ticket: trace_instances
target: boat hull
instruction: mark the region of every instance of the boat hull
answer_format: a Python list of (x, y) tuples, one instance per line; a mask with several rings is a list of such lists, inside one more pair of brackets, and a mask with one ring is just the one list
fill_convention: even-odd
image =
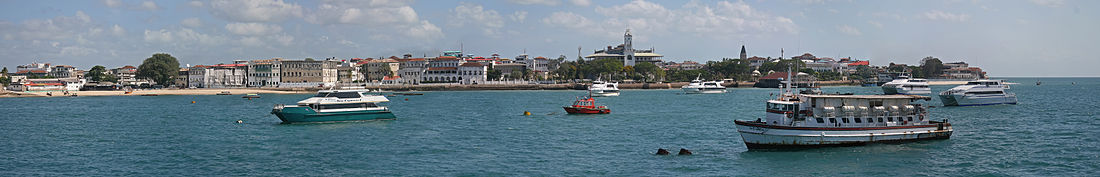
[(621, 94), (617, 91), (613, 91), (595, 90), (591, 90), (591, 96), (596, 97), (605, 97), (618, 96)]
[(927, 95), (931, 94), (931, 90), (929, 89), (919, 89), (909, 90), (902, 87), (889, 86), (885, 86), (883, 87), (882, 87), (884, 94), (889, 95), (893, 95), (897, 94), (904, 95)]
[(591, 108), (587, 108), (569, 107), (567, 106), (562, 108), (568, 113), (571, 114), (607, 114), (612, 113), (610, 109), (603, 108), (603, 109), (596, 108), (596, 109)]
[(1011, 104), (1017, 104), (1017, 99), (1015, 94), (982, 95), (960, 95), (953, 94), (949, 95), (939, 95), (940, 99), (945, 106), (977, 106), (988, 105)]
[(682, 88), (683, 91), (688, 94), (710, 94), (723, 93), (727, 93), (727, 89), (723, 88)]
[(749, 149), (796, 148), (804, 148), (838, 146), (856, 146), (874, 143), (900, 142), (937, 139), (948, 139), (953, 131), (949, 123), (941, 123), (937, 122), (924, 125), (919, 125), (884, 127), (796, 127), (765, 125), (759, 122), (742, 121), (738, 120), (735, 125), (744, 142)]
[(356, 111), (334, 112), (316, 112), (312, 109), (308, 107), (285, 107), (281, 109), (276, 109), (271, 112), (285, 123), (323, 122), (361, 121), (368, 120), (389, 120), (396, 119), (396, 116), (388, 110), (370, 110)]

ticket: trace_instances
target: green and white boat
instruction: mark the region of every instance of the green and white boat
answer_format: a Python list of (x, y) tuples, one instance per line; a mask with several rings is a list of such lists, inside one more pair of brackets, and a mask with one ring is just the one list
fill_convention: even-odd
[(390, 101), (382, 95), (365, 94), (368, 90), (321, 90), (314, 96), (298, 102), (297, 105), (285, 105), (279, 104), (275, 105), (271, 113), (276, 115), (285, 123), (322, 122), (358, 121), (369, 120), (391, 120), (397, 118), (387, 107), (379, 105), (379, 103)]

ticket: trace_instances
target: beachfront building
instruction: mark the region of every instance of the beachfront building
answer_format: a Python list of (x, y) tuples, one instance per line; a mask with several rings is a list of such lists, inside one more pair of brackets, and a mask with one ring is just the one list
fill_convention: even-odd
[(337, 67), (338, 61), (328, 60), (281, 60), (280, 77), (281, 75), (279, 87), (322, 87), (334, 85), (337, 81)]
[(429, 67), (423, 74), (421, 80), (422, 83), (459, 83), (458, 71), (458, 67)]
[(16, 71), (13, 75), (20, 76), (25, 76), (29, 78), (44, 78), (48, 76), (52, 68), (50, 63), (42, 63), (34, 62), (27, 65), (21, 65), (16, 67)]
[(188, 74), (187, 79), (188, 77), (187, 86), (189, 88), (206, 88), (206, 80), (209, 76), (207, 74), (207, 70), (206, 66), (200, 65), (196, 65), (188, 68)]
[(247, 72), (248, 68), (247, 64), (221, 64), (217, 65), (209, 66), (205, 68), (207, 77), (204, 82), (204, 88), (236, 88), (245, 87), (248, 77)]
[(129, 85), (133, 86), (145, 84), (149, 84), (152, 82), (148, 80), (141, 80), (136, 78), (137, 69), (136, 67), (127, 65), (127, 66), (122, 67), (109, 70), (110, 74), (114, 75), (118, 80), (118, 84), (123, 85)]
[(366, 65), (366, 70), (365, 74), (366, 80), (373, 82), (384, 80), (388, 76), (398, 76), (399, 71), (400, 73), (401, 64), (398, 60), (394, 59), (377, 59), (373, 60), (368, 60), (360, 63)]
[(458, 68), (459, 82), (462, 84), (479, 84), (484, 83), (487, 79), (488, 66), (486, 66), (476, 62), (469, 62), (461, 64)]
[(337, 82), (342, 83), (350, 83), (360, 81), (362, 80), (360, 70), (358, 63), (346, 61), (342, 61), (338, 63), (336, 68), (337, 72)]
[(678, 65), (677, 69), (682, 70), (692, 70), (703, 69), (704, 67), (704, 65), (697, 62), (691, 61), (685, 61), (683, 62), (678, 64), (677, 67)]
[(954, 62), (950, 63), (943, 63), (944, 68), (944, 72), (942, 77), (946, 79), (981, 79), (986, 78), (985, 73), (981, 68), (977, 67), (970, 67), (967, 63), (963, 62)]
[(627, 29), (624, 35), (624, 43), (613, 48), (608, 45), (606, 49), (600, 50), (596, 50), (593, 54), (583, 57), (590, 60), (604, 59), (608, 58), (613, 59), (618, 59), (623, 61), (624, 66), (633, 66), (638, 62), (661, 62), (660, 58), (664, 55), (653, 53), (654, 49), (644, 50), (634, 49), (632, 43), (632, 35), (629, 29)]
[(546, 78), (549, 76), (550, 68), (549, 66), (551, 62), (549, 59), (540, 56), (530, 60), (526, 63), (528, 69), (532, 70), (533, 74), (537, 77), (542, 78)]
[(77, 72), (76, 68), (71, 66), (65, 65), (57, 65), (52, 67), (47, 75), (47, 76), (55, 78), (64, 78), (77, 77)]
[(173, 85), (178, 88), (187, 88), (188, 83), (189, 79), (189, 72), (190, 68), (188, 67), (181, 67), (177, 74), (178, 75), (174, 78), (174, 82)]
[(504, 64), (495, 64), (493, 67), (494, 70), (497, 70), (501, 72), (501, 77), (503, 78), (495, 78), (493, 79), (512, 78), (520, 78), (522, 77), (522, 73), (526, 71), (527, 69), (525, 64), (517, 63), (508, 63)]
[(248, 73), (247, 84), (248, 87), (278, 87), (280, 83), (281, 77), (281, 59), (277, 58), (272, 59), (260, 60), (253, 60), (249, 62), (247, 73)]
[(748, 58), (747, 59), (749, 63), (749, 66), (753, 68), (754, 70), (759, 68), (760, 67), (765, 63), (769, 62), (772, 59), (768, 58), (761, 57), (755, 56)]
[(398, 82), (405, 84), (417, 84), (421, 83), (423, 74), (428, 67), (428, 61), (423, 58), (411, 58), (409, 59), (398, 59), (399, 65), (399, 69), (397, 73), (398, 77)]

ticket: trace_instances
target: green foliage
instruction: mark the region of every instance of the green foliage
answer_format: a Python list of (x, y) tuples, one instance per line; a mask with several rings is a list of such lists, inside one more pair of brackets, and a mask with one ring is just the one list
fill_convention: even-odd
[(768, 71), (783, 72), (788, 71), (788, 67), (794, 71), (798, 71), (804, 68), (805, 64), (801, 60), (793, 59), (788, 59), (784, 60), (779, 60), (779, 62), (771, 62), (765, 63), (758, 69), (763, 73), (767, 73)]
[(315, 59), (311, 58), (306, 58), (303, 60), (308, 61), (315, 61)]
[(665, 74), (665, 71), (652, 63), (646, 62), (642, 62), (636, 64), (633, 68), (633, 70), (641, 75), (644, 81), (651, 81), (651, 79), (655, 79), (664, 78)]
[(725, 58), (721, 61), (709, 61), (706, 65), (706, 69), (716, 74), (721, 78), (729, 78), (739, 80), (749, 80), (751, 77), (751, 68), (747, 60)]
[(934, 78), (938, 77), (943, 74), (943, 69), (944, 67), (942, 61), (937, 58), (927, 57), (923, 64), (923, 65), (920, 66), (922, 72), (925, 76), (927, 78)]
[(105, 67), (100, 65), (96, 65), (90, 69), (86, 72), (85, 77), (86, 78), (92, 81), (99, 82), (104, 81), (105, 78), (107, 74), (105, 73), (107, 72)]
[(610, 75), (622, 71), (623, 64), (620, 60), (616, 59), (607, 59), (605, 58), (586, 62), (582, 66), (584, 73), (588, 75), (584, 76), (586, 78), (594, 79), (604, 75)]
[(138, 68), (136, 76), (137, 78), (146, 79), (150, 79), (161, 85), (167, 86), (173, 83), (175, 78), (179, 72), (179, 63), (177, 59), (166, 53), (158, 53), (144, 60), (142, 64)]
[(695, 70), (671, 70), (670, 69), (671, 73), (667, 79), (670, 81), (681, 82), (687, 82), (693, 80), (698, 76), (702, 79), (708, 79), (713, 78), (714, 75), (707, 71), (702, 69), (697, 69)]
[(488, 70), (487, 74), (486, 72), (487, 79), (492, 81), (501, 79), (502, 75), (502, 71), (493, 69), (491, 66)]
[(856, 67), (856, 72), (853, 76), (854, 79), (864, 79), (873, 78), (877, 77), (874, 71), (868, 66), (865, 65), (861, 65)]

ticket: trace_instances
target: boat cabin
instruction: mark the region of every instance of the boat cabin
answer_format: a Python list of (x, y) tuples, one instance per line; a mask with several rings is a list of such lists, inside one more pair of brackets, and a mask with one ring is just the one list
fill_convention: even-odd
[(377, 104), (381, 102), (388, 102), (389, 100), (383, 96), (379, 95), (364, 95), (364, 90), (324, 90), (318, 92), (318, 94), (310, 98), (298, 102), (297, 105), (301, 107), (308, 107), (322, 112), (331, 111), (335, 112), (365, 109), (369, 110), (376, 109), (385, 109), (385, 107)]
[(767, 113), (764, 122), (771, 125), (810, 127), (866, 127), (912, 125), (928, 124), (926, 117), (926, 110), (922, 105), (910, 103), (921, 98), (928, 101), (929, 97), (912, 95), (800, 95), (796, 98), (784, 100), (771, 100), (767, 102)]

